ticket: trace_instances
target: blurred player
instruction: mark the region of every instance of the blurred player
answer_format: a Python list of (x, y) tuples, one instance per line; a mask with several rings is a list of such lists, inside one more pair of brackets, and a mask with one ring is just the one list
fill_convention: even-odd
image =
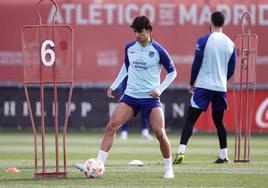
[(227, 80), (230, 79), (234, 72), (236, 61), (236, 53), (234, 44), (229, 37), (222, 32), (225, 18), (222, 12), (217, 11), (212, 14), (210, 23), (211, 33), (198, 39), (196, 46), (194, 61), (192, 67), (190, 84), (188, 89), (190, 93), (193, 93), (190, 103), (187, 120), (182, 131), (180, 143), (176, 156), (172, 164), (180, 164), (184, 158), (184, 154), (189, 138), (191, 137), (194, 125), (201, 113), (206, 110), (210, 102), (212, 103), (212, 117), (217, 130), (220, 148), (218, 159), (213, 163), (230, 163), (227, 154), (227, 134), (223, 122), (224, 110), (227, 109), (227, 101), (226, 97), (227, 87)]
[[(145, 116), (147, 114), (142, 111), (141, 111), (139, 115), (140, 115), (141, 125), (142, 123), (141, 137), (146, 140), (153, 140), (153, 136), (150, 134), (149, 129), (149, 123)], [(129, 127), (128, 123), (125, 123), (121, 128), (120, 137), (122, 140), (126, 140), (128, 137), (128, 125)]]
[[(177, 75), (174, 64), (166, 50), (155, 41), (151, 39), (150, 33), (152, 32), (152, 26), (150, 20), (145, 16), (137, 16), (134, 20), (130, 27), (132, 28), (136, 38), (136, 40), (127, 44), (125, 48), (125, 58), (124, 63), (116, 79), (107, 91), (107, 95), (110, 99), (115, 97), (111, 94), (119, 85), (126, 76), (128, 77), (126, 90), (114, 110), (106, 127), (103, 138), (97, 158), (105, 163), (109, 151), (111, 148), (115, 139), (116, 131), (125, 123), (133, 117), (137, 115), (139, 111), (144, 110), (146, 114), (146, 117), (149, 121), (160, 144), (160, 148), (164, 161), (164, 178), (173, 178), (174, 176), (172, 165), (170, 143), (165, 131), (165, 122), (164, 115), (159, 97), (164, 90), (170, 85)], [(160, 74), (163, 65), (167, 73), (162, 83), (160, 83)]]
[[(142, 125), (142, 129), (141, 134), (142, 138), (147, 140), (151, 140), (154, 138), (150, 135), (149, 130), (149, 123), (147, 117), (146, 119), (146, 114), (142, 109), (140, 113), (140, 118)], [(125, 78), (120, 84), (117, 89), (120, 97), (123, 96), (125, 90), (127, 85), (127, 77), (125, 77)], [(122, 140), (126, 140), (128, 136), (128, 123), (125, 123), (121, 128), (120, 137)]]

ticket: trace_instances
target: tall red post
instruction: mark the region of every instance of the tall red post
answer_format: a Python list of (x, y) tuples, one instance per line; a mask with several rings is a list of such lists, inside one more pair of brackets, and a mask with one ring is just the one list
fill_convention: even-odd
[(242, 33), (236, 36), (234, 41), (235, 41), (237, 52), (237, 63), (233, 81), (233, 89), (235, 105), (235, 122), (236, 126), (235, 143), (235, 151), (234, 162), (250, 162), (250, 141), (254, 102), (256, 82), (256, 60), (258, 45), (258, 38), (256, 34), (251, 34), (251, 17), (250, 13), (246, 12), (242, 14), (241, 21), (242, 29)]
[[(39, 10), (40, 4), (46, 0), (40, 0), (36, 6), (36, 12), (39, 19), (39, 25), (27, 25), (22, 28), (22, 45), (24, 64), (24, 89), (29, 109), (30, 119), (34, 136), (34, 153), (35, 169), (34, 178), (67, 177), (66, 148), (66, 138), (68, 121), (68, 117), (70, 113), (70, 107), (73, 85), (73, 32), (71, 27), (67, 25), (56, 25), (54, 19), (58, 9), (55, 0), (48, 0), (50, 3), (44, 5), (48, 5), (52, 4), (56, 8), (52, 19), (52, 24), (42, 24), (42, 19)], [(55, 171), (47, 171), (46, 154), (46, 133), (45, 110), (46, 96), (45, 91), (52, 87), (53, 89), (53, 99), (54, 97), (53, 105), (55, 144)], [(29, 90), (35, 87), (39, 87), (40, 91), (41, 115), (40, 120), (37, 121), (37, 117), (34, 117), (32, 106), (32, 101)], [(58, 85), (69, 89), (69, 93), (67, 101), (66, 110), (64, 114), (59, 114)], [(60, 169), (59, 142), (59, 116), (64, 116), (64, 123), (62, 135), (62, 146), (63, 170)], [(38, 164), (38, 143), (36, 122), (40, 122), (41, 126), (41, 153), (42, 157), (41, 170)]]

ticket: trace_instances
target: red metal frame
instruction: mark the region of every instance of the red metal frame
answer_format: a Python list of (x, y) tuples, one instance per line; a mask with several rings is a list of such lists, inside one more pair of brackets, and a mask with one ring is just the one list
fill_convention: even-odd
[[(27, 67), (24, 57), (24, 89), (29, 109), (30, 119), (34, 136), (34, 161), (35, 167), (34, 178), (61, 178), (67, 176), (66, 147), (66, 137), (67, 131), (68, 119), (70, 112), (70, 105), (72, 96), (73, 86), (73, 65), (72, 56), (73, 52), (72, 50), (73, 46), (72, 35), (71, 33), (71, 44), (70, 51), (71, 57), (70, 64), (70, 74), (68, 80), (64, 80), (60, 79), (58, 81), (56, 62), (54, 64), (52, 68), (54, 72), (49, 76), (53, 77), (52, 82), (51, 79), (45, 79), (47, 75), (43, 75), (43, 71), (47, 68), (41, 63), (40, 53), (39, 56), (39, 80), (32, 80), (26, 77), (32, 72)], [(44, 111), (45, 97), (44, 92), (46, 84), (53, 84), (54, 107), (55, 111), (54, 118), (55, 140), (55, 172), (47, 172), (46, 167), (46, 144), (45, 137), (46, 133), (45, 128), (45, 109)], [(29, 95), (28, 87), (33, 84), (37, 84), (40, 88), (41, 114), (41, 123), (42, 145), (42, 170), (41, 173), (38, 169), (38, 153), (37, 132), (31, 105), (31, 101)], [(57, 88), (59, 84), (69, 85), (69, 95), (67, 100), (67, 104), (64, 121), (63, 134), (62, 136), (63, 140), (62, 146), (63, 148), (63, 171), (60, 170), (59, 159), (59, 129), (58, 125), (59, 121), (58, 104), (58, 92)], [(36, 29), (39, 41), (39, 49), (41, 49), (41, 28), (51, 28), (52, 34), (52, 39), (54, 42), (55, 36), (55, 30), (60, 27), (69, 29), (72, 34), (72, 30), (70, 26), (62, 25), (55, 25), (55, 16), (57, 12), (57, 3), (53, 0), (48, 0), (54, 4), (55, 10), (52, 20), (52, 25), (43, 25), (41, 16), (39, 12), (39, 5), (45, 0), (40, 0), (36, 6), (36, 12), (39, 19), (39, 25), (35, 26), (25, 26), (22, 30), (22, 45), (25, 58), (26, 54), (24, 36), (26, 31), (31, 28)]]
[[(250, 162), (250, 141), (254, 102), (255, 95), (256, 79), (256, 59), (258, 43), (258, 38), (256, 34), (251, 34), (250, 30), (251, 24), (251, 16), (249, 12), (244, 12), (241, 18), (242, 30), (242, 34), (236, 36), (235, 40), (237, 51), (237, 64), (236, 71), (234, 76), (233, 89), (235, 105), (235, 121), (236, 125), (235, 144), (235, 151), (234, 162)], [(246, 22), (249, 29), (246, 32)], [(245, 139), (243, 144), (242, 139)], [(245, 18), (248, 17), (248, 19)]]

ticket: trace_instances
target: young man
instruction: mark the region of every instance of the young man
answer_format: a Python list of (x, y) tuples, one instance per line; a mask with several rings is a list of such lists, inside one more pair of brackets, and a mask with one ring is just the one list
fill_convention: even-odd
[(214, 123), (216, 127), (220, 146), (219, 157), (214, 163), (229, 163), (227, 152), (227, 135), (223, 121), (224, 111), (227, 107), (226, 93), (227, 91), (227, 80), (230, 79), (234, 72), (236, 61), (236, 53), (234, 43), (222, 31), (225, 18), (222, 12), (216, 11), (211, 16), (210, 29), (211, 27), (211, 33), (198, 39), (196, 46), (194, 61), (192, 67), (190, 84), (188, 89), (190, 93), (193, 93), (188, 111), (188, 117), (183, 129), (179, 146), (178, 151), (172, 164), (180, 164), (184, 158), (184, 154), (189, 138), (191, 137), (194, 125), (201, 113), (206, 110), (210, 102), (212, 103), (212, 115)]
[[(164, 159), (164, 178), (172, 178), (174, 177), (172, 165), (170, 143), (165, 131), (165, 122), (164, 115), (159, 97), (164, 90), (168, 87), (175, 78), (177, 73), (175, 69), (174, 64), (166, 50), (153, 40), (151, 38), (152, 26), (150, 20), (145, 16), (137, 16), (134, 20), (130, 27), (132, 28), (136, 36), (136, 40), (127, 44), (125, 48), (125, 58), (124, 63), (116, 79), (108, 90), (106, 95), (110, 98), (114, 98), (112, 93), (127, 75), (128, 77), (126, 90), (114, 110), (106, 127), (103, 138), (97, 158), (105, 163), (109, 151), (111, 148), (115, 139), (116, 132), (120, 127), (134, 116), (136, 116), (141, 109), (146, 113), (146, 117), (149, 121), (160, 144), (160, 149)], [(160, 83), (160, 74), (162, 66), (164, 67), (167, 72), (166, 76), (162, 83)]]
[[(139, 115), (140, 115), (140, 120), (142, 125), (141, 136), (143, 139), (148, 140), (153, 140), (153, 138), (149, 132), (149, 123), (146, 117), (146, 113), (142, 110)], [(126, 124), (123, 124), (120, 130), (121, 130), (120, 134), (120, 138), (123, 140), (127, 140), (128, 136), (128, 123), (124, 123)], [(125, 77), (125, 78), (120, 84), (117, 89), (118, 90), (118, 94), (120, 97), (123, 96), (125, 90), (127, 85), (127, 77)]]

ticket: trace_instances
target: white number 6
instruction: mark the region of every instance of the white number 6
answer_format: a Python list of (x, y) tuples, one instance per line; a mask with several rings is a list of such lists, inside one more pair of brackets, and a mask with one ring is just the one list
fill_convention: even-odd
[[(54, 64), (55, 60), (55, 52), (51, 49), (46, 49), (47, 45), (51, 46), (49, 47), (54, 47), (55, 45), (53, 41), (51, 40), (46, 40), (42, 43), (41, 52), (41, 59), (42, 63), (46, 66), (52, 66)], [(50, 59), (48, 62), (46, 59), (46, 55), (48, 54), (50, 55)]]

